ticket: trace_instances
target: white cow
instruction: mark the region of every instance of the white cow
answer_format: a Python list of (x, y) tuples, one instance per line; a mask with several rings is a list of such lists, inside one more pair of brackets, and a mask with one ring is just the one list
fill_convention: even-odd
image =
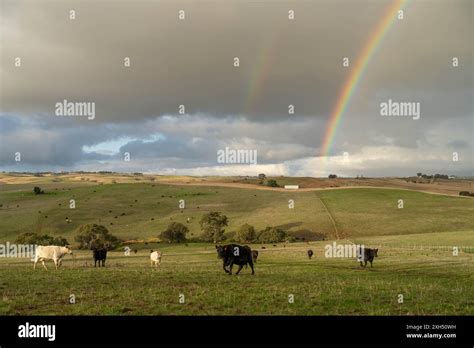
[(44, 261), (52, 259), (56, 267), (57, 270), (60, 265), (61, 267), (62, 259), (66, 254), (72, 254), (72, 250), (68, 247), (58, 246), (37, 246), (35, 251), (34, 270), (38, 261), (42, 262), (44, 268), (47, 270)]
[(162, 253), (159, 251), (155, 251), (151, 250), (150, 258), (151, 266), (155, 265), (155, 267), (159, 266), (161, 263)]

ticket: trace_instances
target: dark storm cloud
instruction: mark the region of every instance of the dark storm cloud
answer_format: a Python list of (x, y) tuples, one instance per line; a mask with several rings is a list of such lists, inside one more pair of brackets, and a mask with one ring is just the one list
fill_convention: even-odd
[[(292, 174), (302, 168), (313, 174), (309, 166), (297, 166), (288, 162), (318, 155), (328, 119), (351, 68), (342, 68), (342, 57), (348, 57), (354, 63), (391, 1), (291, 1), (242, 2), (238, 1), (21, 1), (1, 0), (2, 32), (0, 143), (0, 166), (11, 166), (14, 152), (21, 151), (24, 168), (47, 168), (108, 165), (123, 168), (141, 167), (156, 157), (160, 169), (215, 166), (215, 151), (226, 146), (258, 149), (261, 164), (284, 164)], [(441, 157), (447, 147), (472, 152), (473, 82), (472, 55), (472, 0), (445, 1), (408, 1), (403, 21), (395, 21), (382, 40), (363, 75), (345, 112), (333, 144), (331, 155), (345, 151), (370, 155), (369, 147), (392, 146), (419, 151), (437, 148)], [(421, 102), (422, 114), (419, 121), (380, 118), (379, 104), (387, 99)], [(96, 119), (54, 117), (54, 105), (63, 100), (96, 102)], [(118, 148), (119, 153), (111, 154), (84, 151), (84, 146), (96, 146), (121, 137), (134, 139)], [(125, 167), (120, 154), (130, 150), (135, 161)], [(186, 115), (175, 116), (180, 104), (186, 105)], [(377, 170), (376, 161), (368, 160), (366, 170)], [(146, 141), (154, 133), (164, 135), (158, 141)], [(288, 104), (295, 104), (295, 115), (287, 115)], [(67, 17), (71, 9), (76, 10), (77, 19), (72, 21)], [(123, 68), (123, 57), (130, 57), (132, 66)], [(290, 22), (286, 14), (294, 8), (296, 19)], [(14, 57), (22, 57), (22, 67), (14, 67)], [(459, 57), (459, 68), (451, 67), (452, 57)], [(178, 20), (179, 9), (185, 9), (186, 20)], [(240, 58), (240, 68), (232, 66), (235, 56)], [(420, 163), (405, 164), (414, 167)]]
[[(244, 113), (271, 121), (276, 117), (287, 117), (287, 104), (296, 104), (297, 114), (326, 118), (333, 107), (348, 70), (342, 67), (342, 57), (348, 56), (354, 61), (391, 1), (330, 3), (320, 2), (185, 2), (165, 1), (159, 2), (71, 1), (66, 3), (57, 1), (13, 1), (3, 0), (4, 17), (2, 77), (8, 87), (2, 92), (3, 111), (52, 113), (56, 102), (64, 99), (93, 101), (97, 102), (98, 122), (151, 118), (159, 115), (176, 113), (179, 104), (185, 104), (189, 113), (202, 112), (219, 117)], [(460, 1), (458, 6), (415, 4), (409, 4), (404, 22), (396, 23), (373, 66), (384, 87), (401, 83), (405, 86), (412, 84), (434, 87), (433, 82), (449, 84), (448, 71), (440, 69), (454, 53), (464, 62), (470, 48), (464, 43), (469, 39), (468, 14), (469, 1)], [(287, 14), (289, 8), (295, 9), (296, 21), (288, 21)], [(22, 57), (22, 68), (13, 67), (13, 58)], [(123, 68), (123, 57), (131, 57), (132, 67)], [(67, 17), (70, 9), (76, 10), (77, 19), (72, 21)], [(186, 10), (186, 20), (178, 20), (178, 9)], [(241, 66), (235, 69), (232, 64), (235, 56), (239, 57)]]

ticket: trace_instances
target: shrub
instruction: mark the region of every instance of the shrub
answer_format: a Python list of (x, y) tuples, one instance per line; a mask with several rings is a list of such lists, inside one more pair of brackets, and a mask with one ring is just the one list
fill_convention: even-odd
[(162, 240), (171, 243), (178, 243), (186, 241), (186, 235), (189, 231), (188, 227), (178, 222), (173, 222), (168, 225), (167, 229), (162, 232), (161, 233), (159, 237)]
[(219, 212), (211, 212), (202, 216), (200, 221), (200, 225), (203, 231), (203, 235), (202, 237), (204, 241), (212, 242), (216, 243), (225, 239), (224, 234), (224, 227), (228, 225), (228, 218), (224, 215)]
[(16, 238), (15, 243), (22, 244), (45, 245), (51, 245), (64, 246), (69, 245), (69, 242), (64, 238), (60, 236), (56, 237), (53, 237), (46, 234), (40, 235), (36, 233), (30, 232), (26, 232)]
[(44, 194), (44, 190), (43, 190), (39, 187), (35, 186), (33, 190), (33, 191), (36, 195), (40, 194)]
[(470, 196), (470, 192), (468, 191), (462, 191), (458, 193), (460, 194), (458, 195), (463, 196)]
[(256, 233), (254, 227), (248, 224), (243, 224), (239, 229), (236, 234), (235, 239), (239, 242), (251, 242), (255, 240), (256, 238)]
[(283, 230), (273, 227), (268, 226), (263, 230), (259, 233), (258, 240), (259, 242), (266, 243), (270, 243), (281, 242), (285, 240), (287, 236), (287, 233)]
[(329, 174), (328, 178), (333, 179), (337, 178), (337, 175), (335, 174)]
[(79, 243), (79, 249), (90, 249), (104, 247), (110, 250), (115, 248), (119, 246), (121, 242), (117, 237), (110, 234), (106, 227), (102, 225), (92, 224), (83, 224), (76, 230), (77, 234), (74, 240)]
[(62, 246), (66, 246), (70, 244), (69, 243), (66, 238), (64, 238), (60, 236), (59, 236), (54, 239), (54, 245)]
[(38, 234), (31, 232), (27, 232), (20, 235), (16, 238), (15, 243), (22, 244), (36, 244), (36, 242), (38, 239)]
[(267, 180), (267, 184), (266, 185), (270, 187), (279, 187), (279, 186), (276, 180), (272, 179), (268, 179), (270, 180)]

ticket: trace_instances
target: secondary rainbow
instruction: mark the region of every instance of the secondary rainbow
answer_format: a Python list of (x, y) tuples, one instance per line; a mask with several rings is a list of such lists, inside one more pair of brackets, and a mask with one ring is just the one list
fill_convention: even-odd
[(336, 131), (353, 93), (370, 60), (377, 48), (383, 37), (398, 16), (398, 12), (404, 7), (407, 0), (395, 0), (389, 7), (386, 13), (370, 36), (365, 47), (359, 56), (338, 97), (337, 101), (328, 121), (324, 138), (322, 143), (320, 155), (327, 156), (330, 150), (335, 137)]
[(248, 92), (245, 96), (244, 114), (252, 111), (263, 90), (263, 87), (273, 64), (273, 59), (272, 57), (276, 48), (279, 30), (278, 28), (267, 37), (266, 37), (257, 53), (254, 66), (251, 73), (251, 77), (249, 85)]

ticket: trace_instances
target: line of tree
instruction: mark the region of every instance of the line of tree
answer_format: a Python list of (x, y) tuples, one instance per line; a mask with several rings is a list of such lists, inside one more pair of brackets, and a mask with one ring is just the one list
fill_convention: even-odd
[[(243, 224), (237, 231), (233, 239), (239, 242), (248, 243), (254, 242), (269, 243), (273, 243), (285, 241), (292, 241), (295, 239), (288, 235), (287, 232), (279, 228), (268, 226), (263, 230), (256, 232), (255, 228), (248, 224)], [(225, 229), (228, 225), (228, 217), (219, 212), (210, 212), (202, 216), (199, 223), (203, 232), (200, 241), (217, 243), (226, 239), (225, 234)], [(159, 236), (160, 240), (170, 243), (181, 243), (187, 241), (186, 236), (189, 231), (188, 227), (178, 222), (171, 222), (168, 226)]]
[[(106, 248), (109, 250), (115, 249), (121, 245), (123, 241), (111, 234), (105, 226), (96, 224), (85, 224), (80, 226), (76, 229), (74, 239), (78, 244), (78, 249), (85, 249)], [(275, 227), (268, 226), (257, 233), (254, 227), (248, 224), (244, 224), (239, 228), (234, 237), (235, 241), (247, 243), (255, 242), (268, 243), (273, 243), (291, 240), (286, 231)], [(228, 225), (228, 220), (227, 216), (219, 212), (210, 212), (202, 216), (200, 223), (203, 234), (200, 240), (208, 242), (218, 243), (226, 239), (224, 235), (225, 229)], [(64, 246), (69, 245), (67, 239), (60, 236), (53, 237), (46, 234), (42, 235), (36, 233), (28, 232), (22, 234), (16, 238), (15, 242), (19, 244), (50, 245), (55, 245)], [(178, 222), (171, 222), (166, 229), (159, 234), (160, 240), (170, 243), (181, 243), (186, 241), (189, 228), (183, 224)]]

